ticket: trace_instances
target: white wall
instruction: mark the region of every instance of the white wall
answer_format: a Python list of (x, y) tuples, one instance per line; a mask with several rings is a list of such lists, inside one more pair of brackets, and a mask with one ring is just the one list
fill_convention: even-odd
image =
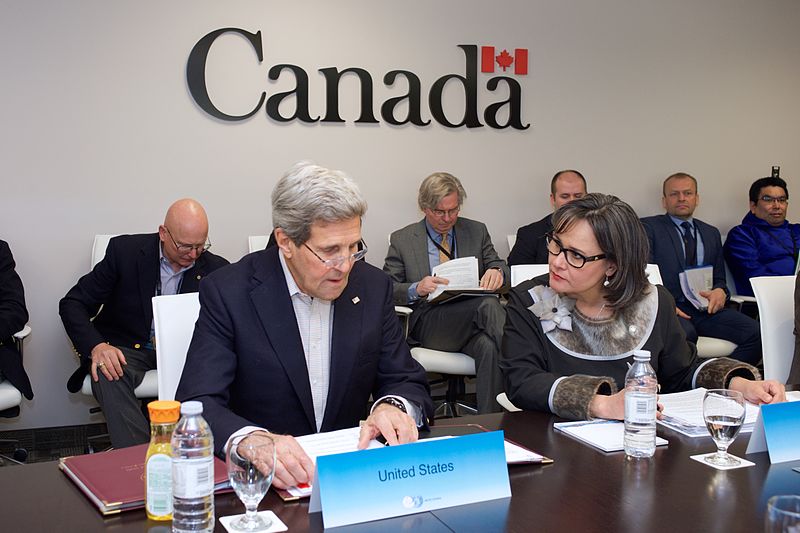
[[(37, 395), (15, 420), (0, 422), (0, 430), (86, 423), (90, 400), (66, 393), (65, 380), (76, 366), (57, 313), (57, 302), (88, 266), (93, 234), (156, 230), (170, 201), (186, 195), (198, 198), (209, 210), (214, 251), (236, 261), (246, 250), (246, 235), (269, 231), (268, 193), (282, 172), (301, 158), (348, 171), (361, 185), (370, 204), (364, 234), (370, 246), (369, 262), (381, 266), (389, 232), (418, 218), (415, 199), (419, 181), (433, 170), (448, 170), (461, 178), (470, 196), (462, 215), (487, 222), (501, 256), (508, 253), (504, 235), (546, 213), (549, 177), (558, 169), (570, 166), (584, 171), (592, 190), (614, 193), (629, 201), (642, 216), (660, 212), (660, 180), (673, 171), (686, 170), (699, 178), (702, 204), (697, 214), (725, 232), (745, 214), (747, 186), (779, 163), (793, 191), (800, 162), (800, 105), (796, 94), (800, 83), (800, 4), (794, 0), (671, 0), (524, 0), (503, 2), (419, 1), (274, 2), (190, 0), (124, 2), (31, 0), (4, 4), (0, 26), (2, 208), (0, 212), (0, 237), (11, 243), (25, 285), (33, 332), (26, 345), (26, 363)], [(245, 123), (224, 123), (206, 116), (190, 99), (185, 80), (186, 59), (194, 43), (209, 31), (230, 26), (263, 32), (265, 60), (260, 66), (241, 38), (226, 35), (213, 50), (208, 64), (211, 94), (234, 112), (248, 111), (257, 93), (291, 87), (289, 80), (266, 81), (268, 67), (284, 61), (302, 66), (310, 74), (312, 109), (323, 112), (324, 84), (316, 68), (360, 66), (374, 74), (376, 103), (403, 93), (379, 83), (385, 71), (401, 67), (419, 74), (425, 94), (436, 77), (463, 70), (463, 56), (456, 44), (529, 48), (529, 76), (522, 77), (524, 117), (533, 124), (527, 131), (451, 130), (435, 124), (425, 127), (354, 126), (356, 94), (354, 81), (342, 84), (342, 115), (350, 121), (344, 125), (276, 124), (261, 111)], [(504, 98), (481, 90), (481, 105)], [(457, 106), (455, 91), (448, 91), (449, 106)]]

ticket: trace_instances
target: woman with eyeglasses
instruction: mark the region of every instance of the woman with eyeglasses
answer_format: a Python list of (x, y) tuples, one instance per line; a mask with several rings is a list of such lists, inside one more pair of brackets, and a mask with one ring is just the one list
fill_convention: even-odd
[(700, 387), (741, 390), (747, 400), (756, 403), (771, 403), (785, 400), (784, 386), (775, 381), (757, 381), (761, 376), (755, 367), (729, 358), (698, 360), (695, 345), (688, 342), (676, 317), (674, 300), (665, 288), (649, 284), (645, 270), (649, 249), (646, 234), (634, 210), (615, 196), (593, 193), (560, 207), (553, 216), (553, 233), (548, 236), (549, 274), (521, 283), (511, 293), (503, 343), (501, 366), (509, 399), (521, 409), (548, 411), (564, 418), (577, 419), (599, 418), (620, 419), (624, 417), (624, 380), (635, 350), (648, 350), (663, 394)]

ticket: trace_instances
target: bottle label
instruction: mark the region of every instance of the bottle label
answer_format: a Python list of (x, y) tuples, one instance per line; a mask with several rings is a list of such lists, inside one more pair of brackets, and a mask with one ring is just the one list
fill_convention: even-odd
[(627, 392), (625, 395), (625, 421), (635, 423), (651, 423), (655, 421), (656, 417), (656, 395), (654, 394)]
[(172, 512), (172, 469), (170, 456), (163, 454), (152, 454), (148, 460), (146, 466), (146, 501), (147, 511), (153, 516), (169, 516)]
[(214, 486), (214, 467), (213, 456), (210, 455), (206, 457), (187, 459), (172, 459), (173, 493), (175, 497), (189, 499), (203, 497), (213, 494)]

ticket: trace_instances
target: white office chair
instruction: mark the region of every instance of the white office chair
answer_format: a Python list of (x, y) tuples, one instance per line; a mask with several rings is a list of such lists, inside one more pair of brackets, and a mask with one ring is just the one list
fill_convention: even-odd
[(516, 234), (507, 234), (507, 240), (509, 248), (509, 252), (512, 250), (516, 242), (516, 238), (517, 238)]
[[(12, 408), (21, 405), (22, 399), (22, 393), (6, 379), (0, 382), (0, 411)], [(19, 441), (15, 439), (0, 439), (0, 443), (7, 444), (14, 444), (16, 447), (13, 454), (14, 458), (0, 454), (0, 465), (3, 459), (16, 464), (23, 464), (27, 459), (28, 454), (26, 450), (18, 447)], [(23, 353), (23, 340), (30, 334), (31, 330), (30, 326), (26, 325), (23, 329), (13, 335), (17, 349), (22, 356)]]
[(794, 298), (795, 276), (768, 276), (750, 278), (759, 309), (764, 371), (764, 378), (776, 380), (786, 384), (793, 359), (795, 343), (794, 326)]
[[(150, 370), (146, 373), (142, 383), (133, 391), (138, 399), (153, 398), (158, 396), (158, 385), (157, 370)], [(109, 241), (117, 234), (97, 234), (94, 239), (91, 256), (91, 270), (104, 258)], [(93, 396), (91, 386), (91, 375), (87, 374), (82, 382), (81, 393), (88, 396)]]
[(503, 393), (498, 394), (496, 399), (499, 404), (508, 412), (515, 412), (522, 410), (516, 406), (508, 399), (507, 395), (504, 391)]
[(257, 251), (264, 250), (268, 243), (269, 239), (269, 235), (252, 235), (248, 237), (248, 247), (250, 253)]
[(158, 400), (174, 400), (176, 391), (178, 386), (199, 312), (200, 306), (198, 292), (185, 294), (157, 296), (152, 299), (155, 332), (158, 386)]
[(411, 349), (411, 356), (422, 365), (426, 372), (431, 373), (441, 374), (448, 384), (444, 401), (435, 409), (434, 418), (441, 416), (448, 417), (456, 417), (465, 414), (477, 414), (477, 409), (469, 405), (459, 402), (459, 398), (464, 394), (464, 377), (471, 377), (476, 375), (475, 362), (473, 358), (461, 352), (447, 352), (421, 347), (415, 347)]
[(514, 265), (510, 267), (511, 273), (511, 286), (514, 287), (522, 282), (547, 273), (549, 272), (549, 265), (545, 263), (543, 264), (534, 264)]

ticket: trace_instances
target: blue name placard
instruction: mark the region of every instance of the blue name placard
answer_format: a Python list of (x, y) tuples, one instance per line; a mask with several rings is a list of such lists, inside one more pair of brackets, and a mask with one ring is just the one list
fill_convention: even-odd
[(800, 402), (785, 402), (785, 403), (762, 405), (761, 409), (767, 446), (771, 463), (778, 463), (800, 459), (800, 447), (798, 443), (800, 439)]
[(324, 527), (328, 528), (434, 510), (454, 506), (510, 497), (511, 493), (505, 456), (503, 431), (497, 431), (444, 439), (423, 441), (410, 444), (318, 457), (312, 499), (308, 512), (315, 512), (321, 508)]

